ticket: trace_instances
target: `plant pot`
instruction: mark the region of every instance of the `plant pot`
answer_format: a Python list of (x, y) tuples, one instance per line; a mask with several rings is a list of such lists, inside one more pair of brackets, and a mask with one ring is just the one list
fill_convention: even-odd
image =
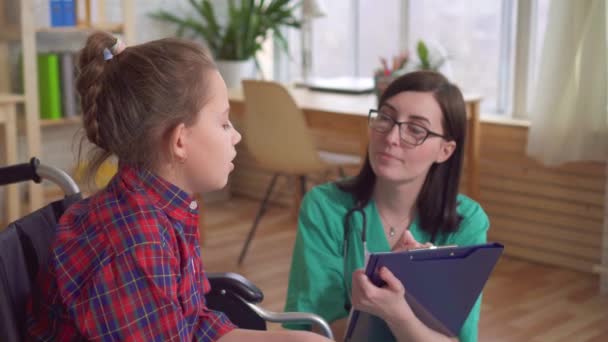
[(239, 87), (242, 79), (253, 78), (255, 77), (255, 63), (254, 59), (250, 59), (243, 61), (221, 60), (216, 61), (219, 71), (225, 81), (228, 88)]

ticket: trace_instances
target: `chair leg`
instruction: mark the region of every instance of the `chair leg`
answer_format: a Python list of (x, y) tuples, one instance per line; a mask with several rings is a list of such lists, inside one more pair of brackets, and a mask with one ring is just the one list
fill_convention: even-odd
[(322, 182), (324, 182), (324, 183), (329, 181), (330, 179), (329, 175), (330, 176), (332, 171), (331, 170), (327, 170), (323, 172), (322, 180), (323, 178)]
[(238, 265), (241, 265), (244, 259), (247, 252), (252, 239), (255, 234), (258, 224), (264, 214), (266, 210), (268, 200), (276, 183), (276, 181), (279, 175), (277, 172), (273, 176), (262, 202), (259, 208), (253, 223), (252, 227), (251, 227), (244, 245), (241, 251), (238, 261)]
[(302, 175), (298, 177), (299, 179), (299, 183), (300, 189), (302, 196), (307, 192), (307, 177), (306, 175)]
[(341, 167), (338, 167), (338, 170), (340, 178), (342, 179), (346, 178), (347, 175), (346, 174), (343, 167), (339, 166)]
[(307, 190), (306, 184), (307, 184), (307, 175), (299, 175), (295, 177), (295, 189), (294, 193), (293, 212), (293, 218), (297, 218), (299, 214), (299, 211), (302, 200)]

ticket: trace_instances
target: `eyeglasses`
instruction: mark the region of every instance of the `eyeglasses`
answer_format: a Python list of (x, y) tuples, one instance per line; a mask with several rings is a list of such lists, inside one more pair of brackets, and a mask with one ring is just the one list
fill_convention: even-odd
[(415, 123), (409, 122), (400, 122), (396, 120), (391, 116), (374, 109), (370, 109), (369, 113), (368, 122), (369, 127), (380, 133), (387, 133), (391, 131), (396, 124), (397, 124), (400, 137), (402, 141), (410, 145), (417, 146), (423, 144), (426, 139), (431, 136), (442, 138), (448, 140), (445, 136), (431, 131), (424, 127)]

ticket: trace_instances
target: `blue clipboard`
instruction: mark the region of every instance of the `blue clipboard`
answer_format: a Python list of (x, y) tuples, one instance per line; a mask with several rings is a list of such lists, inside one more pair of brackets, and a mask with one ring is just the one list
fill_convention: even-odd
[[(403, 282), (405, 289), (405, 298), (418, 318), (430, 328), (451, 337), (458, 336), (461, 328), (469, 314), (505, 247), (497, 242), (479, 245), (416, 250), (404, 252), (372, 253), (366, 268), (366, 274), (377, 287), (385, 285), (376, 271), (383, 266), (387, 266), (395, 276)], [(390, 341), (395, 339), (385, 322), (376, 316), (354, 309), (349, 320), (346, 337), (346, 341)]]

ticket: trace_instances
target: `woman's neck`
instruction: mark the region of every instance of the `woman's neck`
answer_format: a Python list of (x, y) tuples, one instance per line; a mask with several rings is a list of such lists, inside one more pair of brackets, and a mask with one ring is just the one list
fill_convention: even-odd
[(403, 183), (395, 183), (380, 179), (377, 179), (372, 195), (377, 207), (385, 216), (396, 217), (402, 217), (407, 214), (411, 216), (414, 213), (417, 199), (420, 191), (424, 182), (424, 177), (421, 181), (414, 181)]

